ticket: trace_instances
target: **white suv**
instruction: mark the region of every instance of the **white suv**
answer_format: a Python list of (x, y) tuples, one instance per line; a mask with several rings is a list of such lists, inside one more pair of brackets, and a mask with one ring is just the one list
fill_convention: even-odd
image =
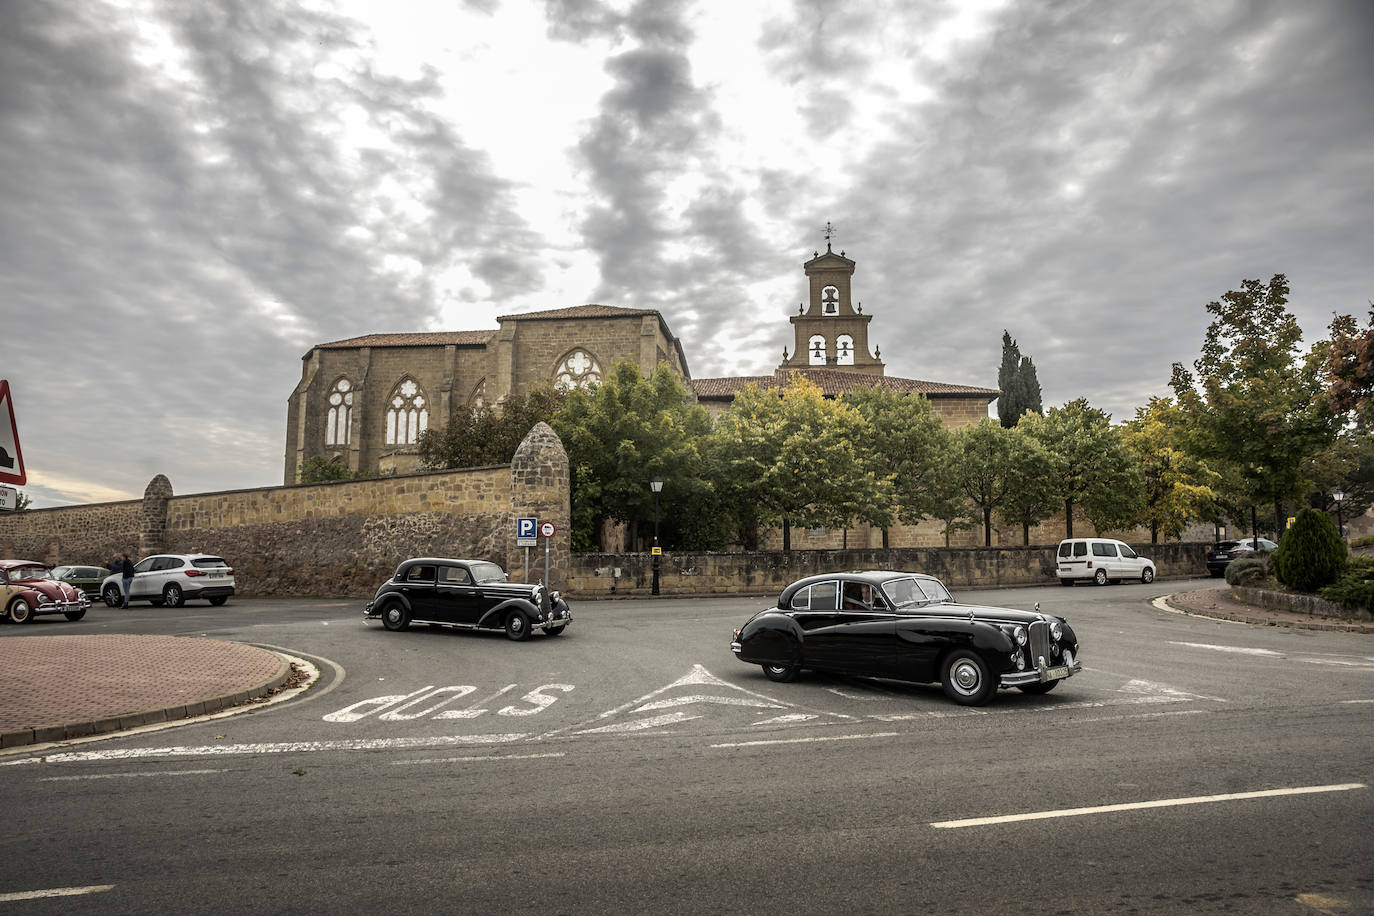
[[(146, 557), (135, 565), (129, 600), (146, 600), (155, 606), (181, 607), (188, 599), (208, 599), (211, 605), (222, 606), (235, 591), (233, 571), (221, 557), (202, 554), (173, 555), (161, 554)], [(106, 577), (101, 584), (101, 596), (109, 608), (124, 604), (122, 575), (115, 574)]]
[(1071, 586), (1078, 580), (1091, 580), (1100, 585), (1105, 585), (1110, 581), (1138, 580), (1148, 585), (1155, 579), (1155, 566), (1152, 561), (1136, 554), (1130, 546), (1118, 540), (1099, 538), (1062, 539), (1057, 549), (1057, 575), (1062, 585)]

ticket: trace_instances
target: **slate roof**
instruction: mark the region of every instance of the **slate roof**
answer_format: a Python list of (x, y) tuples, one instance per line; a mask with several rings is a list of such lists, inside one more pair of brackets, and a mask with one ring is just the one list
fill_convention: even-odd
[(751, 376), (693, 379), (691, 385), (699, 400), (732, 400), (747, 385), (752, 383), (762, 389), (785, 388), (793, 375), (804, 376), (819, 386), (826, 397), (837, 397), (860, 389), (875, 387), (902, 393), (916, 392), (931, 398), (952, 397), (984, 398), (989, 401), (999, 396), (1000, 390), (886, 376), (880, 376), (829, 369), (811, 369), (807, 370), (786, 370), (781, 375)]

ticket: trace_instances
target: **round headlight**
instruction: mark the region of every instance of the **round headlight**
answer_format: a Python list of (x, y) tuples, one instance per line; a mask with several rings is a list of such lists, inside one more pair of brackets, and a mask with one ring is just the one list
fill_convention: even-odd
[(1050, 631), (1053, 640), (1057, 642), (1062, 639), (1063, 633), (1062, 623), (1058, 620), (1051, 621)]
[(1014, 632), (1014, 636), (1016, 643), (1020, 646), (1026, 645), (1028, 638), (1028, 636), (1026, 628), (1022, 626), (1017, 626)]

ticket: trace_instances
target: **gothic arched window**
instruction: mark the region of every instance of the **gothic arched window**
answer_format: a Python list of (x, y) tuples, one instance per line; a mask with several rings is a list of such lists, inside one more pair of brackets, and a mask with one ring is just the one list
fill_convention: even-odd
[(351, 419), (353, 400), (352, 383), (346, 378), (340, 378), (336, 382), (328, 398), (329, 405), (326, 418), (325, 445), (330, 446), (346, 446), (350, 444), (351, 436)]
[(837, 341), (836, 353), (837, 357), (837, 364), (842, 365), (854, 365), (854, 348), (853, 339), (850, 335), (844, 334), (838, 336)]
[(417, 442), (419, 434), (427, 429), (429, 411), (426, 397), (416, 382), (409, 378), (404, 378), (396, 387), (389, 398), (386, 416), (386, 445), (410, 445)]
[(838, 291), (835, 286), (826, 286), (822, 292), (822, 315), (833, 316), (839, 314), (838, 304), (839, 302)]
[(474, 388), (468, 402), (469, 407), (476, 409), (484, 407), (486, 403), (486, 383), (484, 378)]
[(556, 387), (564, 389), (585, 388), (602, 380), (602, 370), (596, 359), (580, 347), (570, 352), (559, 364), (554, 373), (554, 383)]
[(809, 340), (809, 365), (825, 365), (827, 361), (827, 348), (824, 336), (820, 335), (813, 335)]

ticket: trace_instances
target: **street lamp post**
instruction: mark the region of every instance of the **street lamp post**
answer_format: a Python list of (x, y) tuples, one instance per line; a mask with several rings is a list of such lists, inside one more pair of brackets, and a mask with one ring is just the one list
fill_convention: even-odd
[(1343, 531), (1342, 504), (1346, 494), (1342, 489), (1337, 489), (1331, 494), (1336, 504), (1338, 519), (1338, 533), (1343, 540), (1344, 535)]
[(652, 552), (652, 586), (651, 595), (660, 596), (660, 572), (661, 550), (659, 544), (659, 495), (663, 486), (662, 478), (655, 476), (649, 484), (654, 495), (654, 536)]

